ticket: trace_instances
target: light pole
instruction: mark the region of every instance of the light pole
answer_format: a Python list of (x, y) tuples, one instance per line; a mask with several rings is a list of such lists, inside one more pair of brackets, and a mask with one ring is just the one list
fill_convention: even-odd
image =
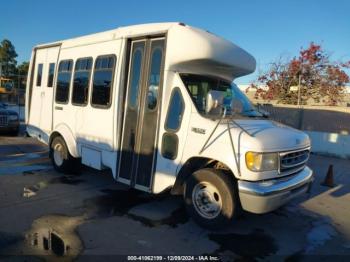
[(0, 79), (2, 76), (2, 62), (0, 62)]
[(297, 103), (298, 107), (301, 107), (301, 86), (302, 88), (301, 84), (303, 72), (303, 67), (301, 62), (300, 65), (299, 75), (298, 82), (298, 99)]
[(298, 102), (297, 103), (300, 108), (301, 93), (301, 73), (299, 74), (298, 85)]

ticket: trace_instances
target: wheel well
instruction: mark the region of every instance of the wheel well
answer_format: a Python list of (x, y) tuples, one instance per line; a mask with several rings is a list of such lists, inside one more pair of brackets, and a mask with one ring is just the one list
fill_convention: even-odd
[(49, 146), (51, 146), (51, 144), (54, 138), (60, 136), (63, 138), (63, 136), (58, 132), (57, 131), (53, 132), (50, 136), (49, 141)]
[(51, 158), (51, 144), (54, 139), (54, 138), (59, 137), (59, 136), (63, 138), (63, 136), (58, 132), (57, 131), (53, 132), (50, 136), (48, 145), (49, 147), (49, 152)]
[(60, 136), (62, 137), (68, 149), (69, 153), (72, 157), (79, 158), (80, 156), (78, 152), (76, 141), (76, 140), (68, 126), (61, 124), (63, 125), (58, 126), (56, 130), (51, 133), (48, 144), (51, 145), (52, 142), (55, 137)]
[(178, 174), (174, 185), (172, 189), (171, 190), (171, 194), (175, 195), (179, 195), (183, 193), (184, 185), (184, 183), (189, 176), (196, 171), (203, 168), (212, 168), (216, 169), (221, 170), (226, 174), (233, 179), (235, 179), (233, 173), (229, 167), (223, 163), (217, 160), (208, 158), (198, 157), (193, 157), (186, 161), (186, 162), (181, 168)]

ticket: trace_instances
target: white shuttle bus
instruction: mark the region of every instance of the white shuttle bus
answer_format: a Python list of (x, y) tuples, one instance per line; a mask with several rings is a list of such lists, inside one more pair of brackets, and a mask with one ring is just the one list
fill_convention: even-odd
[(110, 168), (115, 180), (141, 190), (156, 194), (168, 189), (174, 194), (182, 194), (189, 213), (200, 225), (212, 228), (224, 225), (234, 217), (240, 209), (256, 213), (264, 213), (274, 210), (296, 196), (307, 191), (313, 179), (313, 173), (306, 165), (310, 151), (310, 140), (305, 133), (269, 120), (255, 108), (233, 82), (236, 78), (254, 72), (256, 63), (255, 58), (234, 44), (209, 32), (180, 23), (159, 23), (123, 27), (113, 30), (34, 47), (31, 58), (26, 95), (26, 121), (28, 134), (39, 139), (49, 146), (51, 159), (55, 169), (61, 172), (72, 172), (80, 163), (99, 170)]

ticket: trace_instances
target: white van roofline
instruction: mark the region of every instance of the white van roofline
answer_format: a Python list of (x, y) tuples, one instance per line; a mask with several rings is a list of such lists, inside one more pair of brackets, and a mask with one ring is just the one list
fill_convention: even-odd
[(113, 29), (101, 32), (85, 35), (68, 39), (61, 40), (53, 42), (45, 43), (35, 46), (35, 48), (43, 48), (47, 46), (62, 44), (62, 48), (67, 48), (82, 45), (80, 44), (87, 45), (92, 44), (98, 42), (102, 42), (121, 38), (136, 37), (139, 35), (145, 35), (166, 33), (172, 26), (182, 24), (175, 22), (170, 22), (166, 23), (152, 23), (120, 27)]
[(180, 73), (196, 73), (219, 76), (230, 81), (237, 77), (249, 74), (255, 71), (256, 63), (254, 57), (244, 50), (231, 42), (209, 32), (177, 22), (170, 22), (168, 23), (153, 23), (121, 27), (107, 31), (50, 43), (38, 45), (34, 48), (43, 48), (54, 45), (61, 45), (61, 49), (71, 48), (73, 47), (87, 45), (119, 39), (132, 38), (148, 35), (167, 35), (167, 53), (164, 70), (169, 70), (176, 71)]

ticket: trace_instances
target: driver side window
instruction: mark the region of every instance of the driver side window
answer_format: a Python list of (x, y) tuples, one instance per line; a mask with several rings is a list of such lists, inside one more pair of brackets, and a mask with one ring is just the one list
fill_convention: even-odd
[(176, 132), (180, 129), (184, 108), (184, 104), (182, 96), (179, 88), (176, 87), (173, 91), (171, 97), (168, 110), (166, 121), (165, 129), (169, 131)]
[(173, 160), (177, 157), (178, 147), (178, 137), (176, 133), (180, 129), (184, 111), (184, 102), (179, 88), (176, 86), (172, 92), (170, 101), (167, 114), (165, 125), (166, 132), (163, 134), (162, 143), (161, 153), (163, 157)]

